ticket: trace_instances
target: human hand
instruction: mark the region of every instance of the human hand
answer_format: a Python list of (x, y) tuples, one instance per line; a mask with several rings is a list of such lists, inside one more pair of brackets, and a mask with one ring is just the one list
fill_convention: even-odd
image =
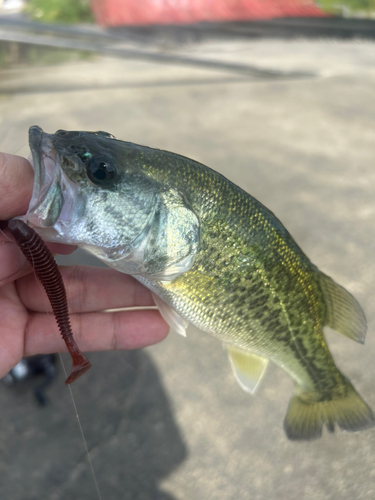
[[(110, 312), (100, 312), (104, 310), (139, 306), (148, 307), (155, 305), (150, 291), (131, 276), (109, 269), (80, 266), (62, 266), (60, 270), (66, 287), (73, 334), (81, 351), (140, 348), (160, 341), (167, 335), (169, 328), (157, 310), (137, 310)], [(32, 268), (6, 229), (0, 236), (0, 377), (3, 376), (25, 356), (63, 351), (67, 351), (65, 344), (61, 337), (47, 296), (42, 286), (35, 276)], [(33, 187), (33, 171), (28, 161), (20, 157), (0, 153), (0, 220), (5, 220), (26, 213)], [(73, 252), (75, 247), (57, 244), (47, 244), (52, 252), (64, 254)]]

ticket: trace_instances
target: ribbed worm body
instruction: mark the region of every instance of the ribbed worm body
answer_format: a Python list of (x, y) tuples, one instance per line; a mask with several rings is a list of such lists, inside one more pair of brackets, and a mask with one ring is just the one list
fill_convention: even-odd
[(42, 239), (32, 228), (28, 226), (21, 220), (15, 219), (8, 222), (8, 227), (20, 249), (33, 267), (38, 278), (42, 284), (46, 292), (51, 304), (59, 329), (71, 356), (73, 364), (71, 373), (64, 383), (69, 384), (85, 373), (92, 365), (80, 351), (74, 339), (71, 329), (66, 293), (65, 288), (60, 271), (50, 251)]

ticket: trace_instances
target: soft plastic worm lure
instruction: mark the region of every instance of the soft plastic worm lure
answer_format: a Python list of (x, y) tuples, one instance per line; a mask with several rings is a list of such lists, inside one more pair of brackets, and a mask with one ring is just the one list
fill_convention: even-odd
[(71, 329), (65, 287), (58, 267), (50, 251), (40, 236), (30, 227), (19, 219), (15, 219), (8, 222), (8, 227), (16, 242), (33, 267), (48, 296), (60, 331), (72, 358), (72, 369), (70, 374), (64, 383), (69, 384), (73, 382), (87, 371), (92, 365), (79, 349), (74, 339)]

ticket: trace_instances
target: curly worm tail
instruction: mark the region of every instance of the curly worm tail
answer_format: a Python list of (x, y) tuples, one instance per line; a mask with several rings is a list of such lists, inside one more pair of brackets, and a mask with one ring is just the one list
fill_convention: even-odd
[(66, 292), (60, 271), (50, 251), (40, 236), (30, 227), (22, 221), (18, 219), (14, 219), (8, 222), (8, 227), (16, 242), (25, 256), (29, 261), (33, 267), (38, 278), (42, 284), (46, 292), (52, 307), (59, 329), (71, 356), (73, 364), (71, 372), (65, 383), (70, 384), (86, 372), (92, 365), (79, 349), (73, 337), (70, 323)]

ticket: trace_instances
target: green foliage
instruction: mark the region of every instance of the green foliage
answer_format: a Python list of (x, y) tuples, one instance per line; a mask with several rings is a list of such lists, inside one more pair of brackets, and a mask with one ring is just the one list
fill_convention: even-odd
[(93, 17), (90, 8), (89, 0), (30, 0), (26, 5), (26, 11), (32, 19), (49, 23), (61, 23), (68, 24), (93, 22)]
[(338, 14), (342, 13), (346, 11), (348, 14), (358, 12), (366, 13), (370, 14), (375, 12), (375, 0), (319, 0), (318, 5), (324, 10), (331, 13)]

